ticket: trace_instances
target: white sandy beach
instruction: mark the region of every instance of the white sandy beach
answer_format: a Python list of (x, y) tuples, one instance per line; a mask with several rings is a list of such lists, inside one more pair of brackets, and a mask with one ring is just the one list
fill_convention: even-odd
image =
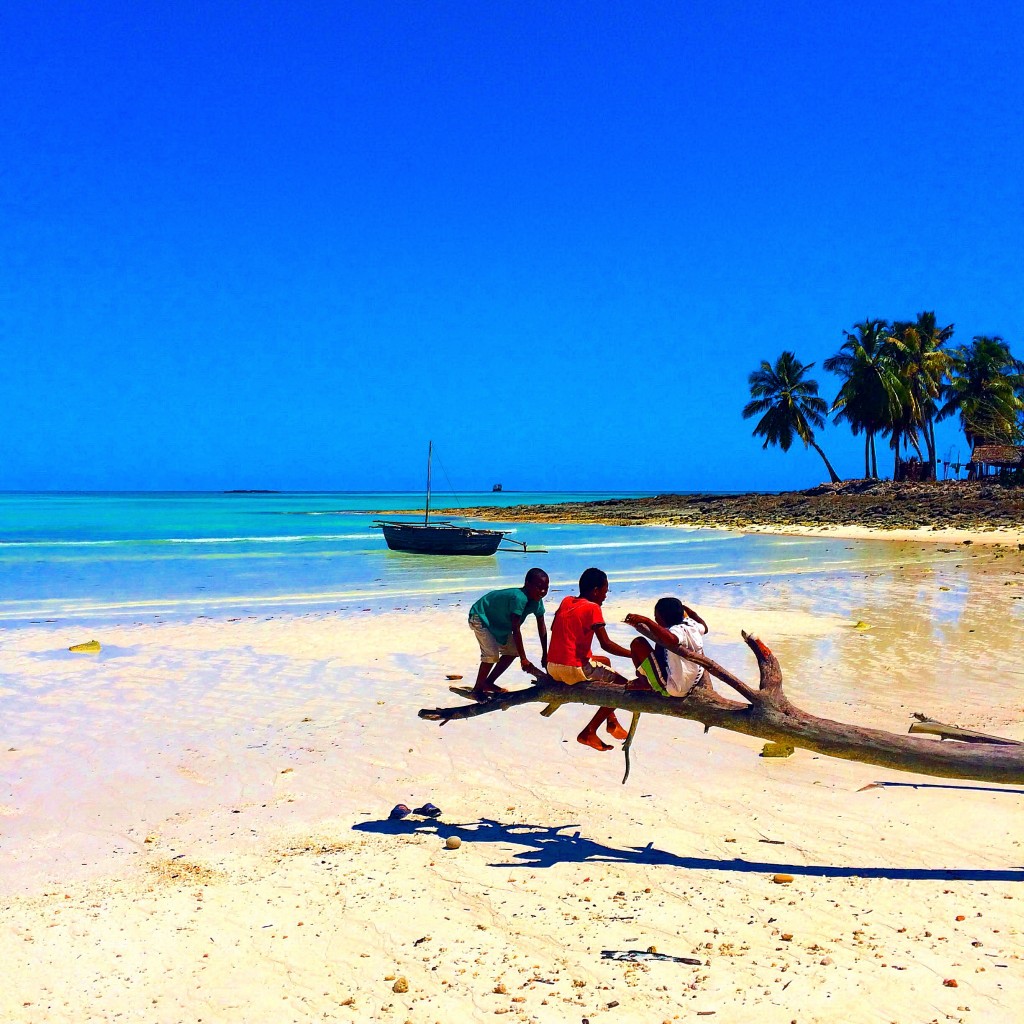
[(890, 541), (933, 544), (960, 544), (1010, 547), (1015, 549), (1024, 543), (1024, 529), (1013, 529), (1002, 527), (979, 528), (970, 530), (948, 527), (897, 528), (882, 530), (878, 528), (850, 524), (831, 526), (804, 526), (791, 524), (783, 526), (747, 526), (743, 532), (797, 536), (861, 540), (875, 540), (882, 539)]
[[(449, 703), (446, 673), (472, 674), (476, 652), (462, 606), (127, 626), (103, 631), (101, 655), (69, 655), (65, 647), (93, 635), (39, 627), (9, 633), (0, 654), (0, 695), (7, 706), (0, 801), (2, 901), (0, 1019), (12, 1021), (444, 1021), (510, 1016), (521, 1021), (689, 1020), (701, 1013), (720, 1021), (1008, 1021), (1023, 1012), (1024, 812), (1019, 789), (906, 775), (801, 752), (786, 760), (759, 759), (760, 742), (672, 720), (641, 721), (630, 782), (621, 786), (622, 754), (600, 755), (574, 742), (584, 711), (568, 707), (549, 720), (528, 709), (438, 728), (415, 717), (418, 708)], [(749, 678), (753, 664), (737, 633), (745, 627), (768, 639), (782, 662), (791, 699), (818, 714), (904, 731), (912, 710), (1024, 739), (1011, 574), (974, 573), (967, 594), (945, 593), (923, 568), (903, 592), (880, 593), (872, 630), (855, 631), (851, 620), (799, 610), (708, 607), (709, 653)], [(445, 810), (440, 821), (386, 821), (391, 805), (429, 801)], [(652, 948), (701, 963), (615, 962), (601, 953)], [(949, 621), (921, 599), (922, 587), (936, 600), (959, 600)], [(609, 623), (636, 607), (624, 595), (605, 605)]]

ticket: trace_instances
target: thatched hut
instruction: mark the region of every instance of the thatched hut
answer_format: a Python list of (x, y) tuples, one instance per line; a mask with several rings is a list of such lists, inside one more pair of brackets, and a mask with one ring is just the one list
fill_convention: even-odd
[(1001, 476), (1005, 476), (1024, 467), (1024, 446), (1005, 444), (976, 444), (973, 450), (970, 463), (968, 464), (969, 478), (979, 478), (988, 476), (991, 470), (995, 470)]

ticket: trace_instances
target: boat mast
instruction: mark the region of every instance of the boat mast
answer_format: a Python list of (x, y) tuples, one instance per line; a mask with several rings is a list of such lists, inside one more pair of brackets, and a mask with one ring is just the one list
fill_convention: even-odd
[(431, 470), (432, 448), (432, 440), (428, 444), (427, 480), (424, 525), (427, 525), (429, 521), (430, 497), (431, 491)]

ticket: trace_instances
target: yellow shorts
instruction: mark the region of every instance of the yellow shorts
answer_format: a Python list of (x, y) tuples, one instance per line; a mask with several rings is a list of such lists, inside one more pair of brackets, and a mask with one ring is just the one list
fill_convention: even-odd
[(626, 678), (620, 675), (605, 665), (590, 660), (584, 666), (567, 666), (548, 663), (546, 672), (556, 681), (565, 684), (572, 685), (582, 682), (591, 681), (626, 684)]

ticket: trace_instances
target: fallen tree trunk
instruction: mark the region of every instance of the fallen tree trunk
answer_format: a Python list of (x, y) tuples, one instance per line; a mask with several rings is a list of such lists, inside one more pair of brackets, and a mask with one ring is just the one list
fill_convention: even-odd
[(860, 727), (814, 716), (794, 706), (783, 693), (781, 668), (775, 656), (759, 639), (744, 632), (742, 636), (756, 658), (761, 680), (756, 690), (708, 657), (678, 648), (678, 654), (700, 665), (743, 697), (742, 702), (724, 698), (709, 685), (698, 686), (683, 698), (663, 697), (653, 691), (629, 692), (620, 687), (592, 683), (564, 686), (543, 675), (536, 685), (483, 702), (450, 708), (422, 709), (418, 717), (444, 724), (537, 702), (547, 705), (580, 704), (699, 721), (707, 730), (716, 727), (772, 741), (786, 743), (829, 756), (933, 776), (1009, 784), (1024, 784), (1024, 743), (1011, 740), (983, 744), (951, 740), (942, 741)]
[(941, 739), (953, 739), (971, 743), (985, 743), (1005, 745), (1015, 745), (1018, 741), (966, 729), (953, 725), (944, 724), (919, 713), (915, 713), (913, 717), (917, 720), (909, 729), (910, 733), (938, 735)]

